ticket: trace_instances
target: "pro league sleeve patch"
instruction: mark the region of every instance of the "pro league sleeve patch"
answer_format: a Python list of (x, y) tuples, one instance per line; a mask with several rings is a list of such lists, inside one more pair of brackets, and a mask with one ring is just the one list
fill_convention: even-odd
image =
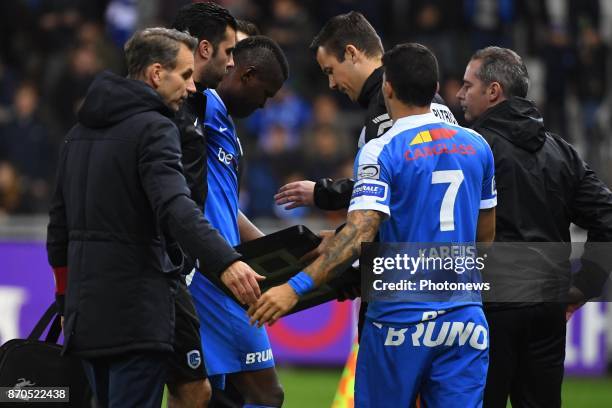
[(376, 164), (367, 164), (358, 166), (357, 175), (357, 180), (366, 179), (373, 179), (378, 180), (380, 177), (380, 165)]
[(387, 185), (382, 182), (374, 180), (369, 180), (361, 180), (354, 185), (352, 196), (352, 200), (360, 197), (367, 198), (373, 198), (377, 200), (382, 200), (386, 199), (387, 193)]

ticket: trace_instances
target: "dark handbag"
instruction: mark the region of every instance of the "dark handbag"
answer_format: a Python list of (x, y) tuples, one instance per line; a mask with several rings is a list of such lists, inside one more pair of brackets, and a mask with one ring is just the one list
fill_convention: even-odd
[[(42, 387), (69, 387), (69, 402), (58, 403), (51, 393), (42, 395), (42, 404), (35, 404), (44, 406), (81, 407), (91, 406), (92, 394), (79, 359), (75, 357), (61, 355), (62, 346), (56, 344), (61, 331), (60, 317), (56, 311), (55, 302), (47, 310), (35, 326), (28, 338), (10, 340), (0, 347), (0, 387), (8, 387), (13, 390), (27, 390), (30, 386), (33, 390)], [(2, 407), (8, 401), (6, 395), (2, 395), (0, 399)], [(39, 340), (47, 327), (50, 327), (44, 341)], [(20, 407), (27, 406), (22, 402), (16, 401), (14, 405)], [(7, 393), (6, 388), (3, 394)]]

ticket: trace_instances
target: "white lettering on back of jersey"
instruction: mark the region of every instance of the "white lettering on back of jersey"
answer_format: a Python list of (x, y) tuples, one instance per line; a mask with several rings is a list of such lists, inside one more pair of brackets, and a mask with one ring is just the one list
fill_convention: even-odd
[(435, 103), (431, 103), (431, 112), (439, 119), (452, 124), (459, 125), (452, 113), (447, 106), (441, 104)]
[[(441, 346), (463, 346), (468, 345), (473, 348), (479, 350), (486, 350), (488, 346), (488, 332), (486, 327), (470, 322), (466, 324), (463, 322), (441, 322), (429, 321), (425, 323), (419, 323), (415, 325), (415, 330), (411, 335), (412, 345), (416, 347), (427, 347), (431, 348)], [(403, 344), (405, 340), (405, 334), (408, 328), (398, 329), (389, 326), (384, 346), (399, 346)], [(437, 335), (434, 334), (439, 327)]]
[(387, 346), (399, 346), (403, 344), (405, 340), (405, 332), (409, 329), (405, 328), (397, 330), (396, 328), (389, 327), (384, 345)]

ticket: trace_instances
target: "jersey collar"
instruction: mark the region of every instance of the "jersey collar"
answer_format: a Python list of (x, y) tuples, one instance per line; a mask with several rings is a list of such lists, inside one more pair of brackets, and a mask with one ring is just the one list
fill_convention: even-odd
[(226, 114), (227, 112), (227, 108), (224, 103), (220, 96), (218, 94), (215, 89), (209, 89), (210, 92), (212, 96), (216, 98), (225, 111)]
[(429, 124), (442, 122), (439, 118), (438, 118), (430, 111), (429, 113), (417, 115), (412, 115), (404, 117), (397, 119), (394, 123), (394, 127), (400, 127), (403, 129), (408, 129), (415, 128)]

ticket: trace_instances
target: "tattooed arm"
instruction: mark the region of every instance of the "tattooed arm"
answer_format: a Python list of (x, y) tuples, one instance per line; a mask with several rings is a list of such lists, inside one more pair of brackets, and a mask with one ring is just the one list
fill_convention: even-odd
[[(336, 235), (318, 258), (303, 271), (313, 279), (316, 288), (329, 280), (333, 271), (340, 268), (345, 267), (351, 263), (359, 256), (362, 242), (369, 242), (374, 238), (385, 214), (372, 210), (355, 210), (348, 214), (346, 226)], [(252, 323), (257, 321), (259, 327), (266, 323), (272, 324), (291, 309), (297, 302), (299, 297), (288, 283), (270, 289), (260, 297), (257, 303), (251, 305), (248, 311)]]
[(318, 258), (303, 271), (312, 277), (316, 288), (329, 280), (334, 270), (341, 269), (351, 264), (360, 254), (362, 242), (370, 242), (375, 237), (382, 219), (384, 215), (378, 211), (370, 210), (359, 210), (348, 213), (347, 222), (345, 226), (333, 239)]

